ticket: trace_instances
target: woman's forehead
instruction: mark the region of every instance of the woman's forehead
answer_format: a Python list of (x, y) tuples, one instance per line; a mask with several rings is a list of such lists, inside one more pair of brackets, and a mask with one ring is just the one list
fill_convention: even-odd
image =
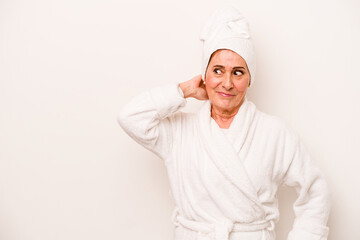
[(233, 51), (226, 49), (221, 49), (214, 52), (211, 57), (209, 65), (216, 66), (214, 65), (218, 65), (226, 67), (245, 67), (246, 65), (246, 63), (244, 59), (238, 54)]

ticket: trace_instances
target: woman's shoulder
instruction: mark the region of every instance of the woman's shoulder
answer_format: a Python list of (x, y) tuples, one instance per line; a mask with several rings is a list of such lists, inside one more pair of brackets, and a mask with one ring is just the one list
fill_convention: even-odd
[(179, 110), (181, 111), (179, 111), (172, 115), (167, 118), (174, 126), (181, 127), (183, 128), (184, 126), (193, 125), (193, 124), (197, 117), (197, 114), (192, 112), (186, 112)]
[(202, 101), (202, 103), (198, 104), (194, 104), (190, 106), (190, 107), (186, 109), (184, 108), (179, 111), (170, 117), (173, 122), (182, 123), (189, 123), (193, 124), (199, 120), (202, 116), (206, 115), (206, 116), (210, 115), (210, 105), (209, 101)]

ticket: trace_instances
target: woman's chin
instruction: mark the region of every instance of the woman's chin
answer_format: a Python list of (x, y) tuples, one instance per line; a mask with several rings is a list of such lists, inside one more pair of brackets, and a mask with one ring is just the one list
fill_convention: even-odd
[(236, 102), (230, 99), (210, 99), (211, 104), (217, 109), (221, 110), (222, 111), (227, 111), (231, 112), (239, 108), (241, 104), (238, 101)]

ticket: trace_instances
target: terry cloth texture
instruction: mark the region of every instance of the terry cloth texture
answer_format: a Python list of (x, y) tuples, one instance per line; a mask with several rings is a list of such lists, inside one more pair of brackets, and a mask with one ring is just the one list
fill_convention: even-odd
[(279, 185), (293, 186), (299, 195), (293, 205), (296, 218), (292, 229), (288, 236), (288, 240), (326, 240), (330, 229), (326, 226), (330, 210), (330, 202), (328, 186), (321, 172), (296, 134), (283, 120), (259, 111), (253, 103), (246, 98), (233, 120), (226, 136), (211, 116), (211, 104), (207, 100), (197, 113), (185, 113), (180, 111), (187, 102), (179, 91), (177, 83), (151, 89), (133, 98), (118, 114), (118, 122), (127, 134), (140, 144), (156, 154), (163, 159), (167, 169), (173, 199), (176, 206), (172, 219), (176, 227), (175, 240), (275, 240), (274, 225), (279, 219), (278, 202), (276, 194)]

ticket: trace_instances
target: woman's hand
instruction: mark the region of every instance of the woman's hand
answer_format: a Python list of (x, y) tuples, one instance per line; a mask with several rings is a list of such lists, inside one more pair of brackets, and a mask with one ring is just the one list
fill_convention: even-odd
[(204, 83), (203, 83), (201, 74), (200, 74), (185, 82), (180, 83), (179, 85), (184, 94), (184, 98), (192, 97), (199, 100), (207, 100), (208, 98), (208, 96), (206, 92)]

